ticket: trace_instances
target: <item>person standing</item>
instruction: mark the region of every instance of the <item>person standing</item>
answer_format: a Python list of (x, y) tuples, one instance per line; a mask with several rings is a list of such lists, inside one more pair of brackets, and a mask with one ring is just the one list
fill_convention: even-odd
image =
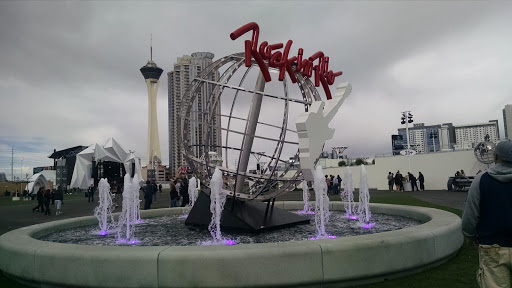
[(327, 187), (327, 194), (329, 195), (331, 191), (331, 183), (330, 179), (328, 175), (325, 175), (325, 179)]
[(416, 191), (419, 191), (417, 184), (417, 179), (413, 174), (409, 172), (408, 174), (410, 183), (411, 183), (411, 187), (412, 191), (415, 191), (416, 188)]
[(41, 211), (41, 213), (44, 213), (44, 199), (43, 195), (44, 187), (40, 187), (37, 192), (36, 197), (37, 197), (38, 205), (32, 209), (33, 213), (35, 210)]
[(464, 170), (461, 169), (460, 172), (460, 177), (466, 177)]
[(96, 188), (95, 189), (94, 185), (91, 185), (88, 190), (88, 202), (94, 202), (94, 196)]
[(398, 191), (402, 191), (403, 181), (402, 175), (401, 175), (399, 170), (398, 170), (395, 175), (394, 179), (397, 192)]
[(146, 184), (143, 188), (144, 198), (145, 202), (144, 203), (144, 210), (149, 210), (152, 203), (153, 195), (153, 186), (148, 179), (146, 182)]
[(157, 185), (154, 181), (151, 184), (152, 188), (153, 196), (154, 203), (157, 203), (157, 194), (158, 190)]
[(179, 197), (178, 192), (176, 188), (176, 185), (171, 180), (170, 185), (170, 208), (177, 207), (179, 206)]
[(186, 177), (187, 176), (183, 176), (180, 187), (180, 195), (182, 198), (181, 208), (186, 206), (189, 205), (189, 200), (190, 202), (188, 191), (188, 181)]
[(51, 215), (50, 206), (49, 208), (52, 197), (51, 191), (50, 189), (46, 189), (43, 195), (44, 199), (43, 198), (44, 203), (45, 211), (44, 210), (45, 215)]
[(394, 178), (393, 173), (389, 172), (387, 177), (388, 183), (388, 187), (390, 192), (391, 192), (395, 191), (393, 190)]
[(335, 194), (336, 195), (338, 191), (339, 184), (338, 179), (337, 177), (333, 177), (332, 180), (333, 186), (332, 190), (333, 194)]
[(162, 192), (162, 184), (160, 183), (158, 187), (159, 189), (160, 195)]
[(59, 187), (56, 192), (55, 195), (55, 201), (56, 211), (56, 215), (59, 215), (63, 213), (59, 210), (61, 210), (61, 206), (63, 202), (63, 197), (64, 193), (62, 187)]
[(418, 179), (420, 183), (420, 187), (421, 191), (424, 191), (425, 190), (424, 183), (424, 177), (422, 173), (420, 171), (419, 174)]
[(341, 193), (341, 185), (342, 179), (339, 174), (338, 176), (337, 174), (338, 184), (338, 194)]
[(510, 210), (512, 202), (512, 140), (499, 142), (495, 148), (494, 156), (495, 166), (490, 168), (485, 172), (477, 175), (472, 182), (467, 197), (462, 218), (462, 233), (471, 240), (476, 240), (479, 245), (479, 269), (477, 273), (477, 281), (481, 287), (511, 287), (512, 253), (512, 214)]

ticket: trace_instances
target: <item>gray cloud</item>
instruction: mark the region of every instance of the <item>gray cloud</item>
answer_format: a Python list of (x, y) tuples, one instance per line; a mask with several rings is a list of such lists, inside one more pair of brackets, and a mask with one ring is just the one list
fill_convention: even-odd
[[(0, 93), (3, 106), (0, 124), (0, 171), (8, 167), (8, 146), (19, 147), (17, 157), (33, 152), (22, 144), (37, 138), (41, 152), (30, 165), (26, 160), (24, 165), (40, 166), (51, 150), (102, 142), (111, 136), (145, 159), (147, 118), (146, 87), (138, 70), (149, 58), (149, 33), (153, 34), (154, 61), (167, 72), (171, 70), (177, 57), (197, 51), (211, 51), (218, 57), (241, 51), (246, 38), (230, 41), (229, 33), (247, 22), (256, 21), (261, 25), (260, 41), (266, 40), (272, 43), (293, 39), (292, 53), (302, 46), (308, 56), (321, 49), (331, 57), (331, 68), (345, 71), (332, 88), (342, 82), (352, 82), (353, 91), (332, 123), (337, 130), (335, 137), (325, 146), (350, 146), (348, 153), (355, 156), (390, 152), (389, 136), (399, 128), (399, 113), (407, 108), (414, 111), (416, 121), (431, 124), (446, 122), (457, 124), (482, 122), (497, 118), (502, 125), (501, 110), (504, 104), (509, 103), (512, 86), (506, 77), (512, 73), (512, 41), (509, 36), (511, 3), (493, 5), (483, 2), (244, 2), (223, 1), (161, 2), (12, 2), (0, 2)], [(164, 72), (161, 81), (158, 98), (158, 112), (161, 147), (164, 162), (168, 162), (167, 95), (167, 80)]]

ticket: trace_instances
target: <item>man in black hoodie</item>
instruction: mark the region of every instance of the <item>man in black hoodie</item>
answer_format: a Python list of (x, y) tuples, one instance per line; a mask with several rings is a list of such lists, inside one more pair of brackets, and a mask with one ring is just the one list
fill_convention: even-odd
[(43, 195), (43, 193), (44, 187), (40, 187), (37, 192), (37, 197), (38, 205), (32, 209), (33, 212), (38, 209), (42, 212), (40, 213), (44, 213)]
[(181, 207), (185, 207), (185, 206), (189, 205), (189, 200), (190, 202), (188, 191), (188, 180), (185, 175), (184, 177), (183, 175), (182, 181), (180, 187), (180, 195), (182, 198), (182, 202)]
[(144, 197), (145, 202), (144, 205), (144, 210), (149, 210), (152, 203), (153, 195), (153, 186), (150, 182), (149, 180), (146, 181), (146, 185), (147, 186), (143, 187)]
[(512, 199), (512, 141), (508, 140), (497, 144), (495, 150), (495, 166), (490, 168), (486, 172), (476, 175), (469, 189), (462, 219), (462, 231), (465, 236), (479, 243), (479, 270), (476, 275), (480, 287), (511, 287), (512, 247), (512, 215), (511, 211)]

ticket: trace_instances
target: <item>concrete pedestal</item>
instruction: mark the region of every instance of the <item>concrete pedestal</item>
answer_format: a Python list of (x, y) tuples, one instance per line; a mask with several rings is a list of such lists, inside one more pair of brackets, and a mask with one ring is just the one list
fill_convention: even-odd
[(412, 191), (412, 187), (411, 182), (403, 182), (404, 190), (405, 191)]

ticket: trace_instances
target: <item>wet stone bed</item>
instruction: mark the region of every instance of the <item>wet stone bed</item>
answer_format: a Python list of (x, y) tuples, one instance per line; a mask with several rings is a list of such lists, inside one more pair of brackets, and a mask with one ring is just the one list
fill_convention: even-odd
[[(211, 240), (211, 234), (204, 228), (185, 226), (185, 217), (178, 215), (171, 215), (162, 217), (143, 219), (143, 223), (135, 225), (135, 238), (138, 242), (132, 246), (198, 246), (203, 242)], [(375, 225), (369, 229), (362, 228), (358, 221), (346, 218), (344, 212), (332, 211), (326, 230), (329, 234), (338, 237), (343, 237), (370, 234), (391, 231), (422, 224), (422, 222), (410, 218), (381, 214), (373, 214), (371, 220)], [(306, 240), (316, 236), (316, 231), (314, 215), (302, 215), (311, 219), (310, 223), (276, 230), (266, 231), (258, 234), (239, 232), (222, 232), (223, 238), (234, 240), (237, 244), (270, 243)], [(116, 232), (110, 231), (108, 235), (100, 236), (97, 224), (60, 231), (40, 238), (39, 240), (62, 243), (99, 246), (116, 246)]]

